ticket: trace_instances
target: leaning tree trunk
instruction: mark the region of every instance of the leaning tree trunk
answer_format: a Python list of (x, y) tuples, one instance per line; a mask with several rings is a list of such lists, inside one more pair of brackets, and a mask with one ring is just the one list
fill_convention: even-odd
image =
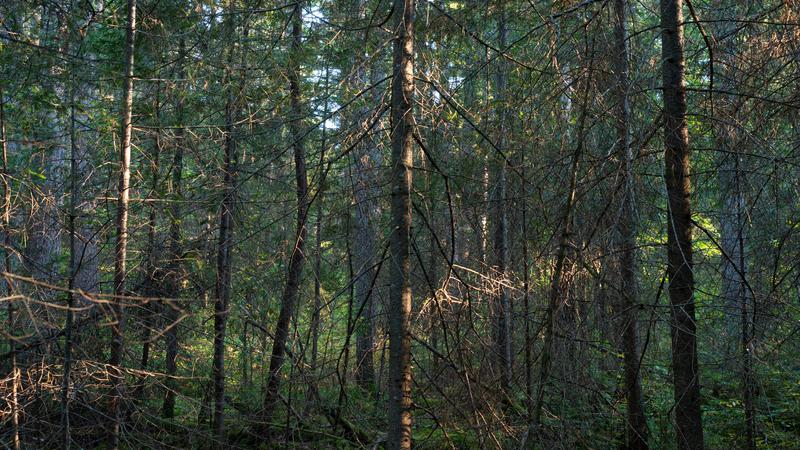
[(290, 70), (289, 68), (290, 99), (292, 116), (289, 125), (294, 155), (297, 202), (297, 217), (294, 247), (291, 253), (286, 285), (282, 297), (281, 307), (275, 331), (264, 403), (264, 418), (267, 423), (275, 409), (280, 381), (280, 373), (285, 357), (290, 322), (297, 306), (299, 286), (305, 259), (304, 249), (307, 232), (306, 224), (308, 212), (308, 185), (305, 158), (302, 123), (304, 113), (301, 101), (300, 70), (300, 59), (302, 28), (302, 2), (297, 2), (292, 18)]
[(122, 136), (120, 158), (120, 171), (117, 206), (117, 233), (114, 276), (114, 299), (112, 307), (112, 338), (109, 364), (112, 384), (111, 405), (112, 432), (111, 441), (112, 448), (119, 448), (120, 429), (122, 418), (121, 404), (122, 400), (123, 378), (121, 367), (123, 355), (123, 337), (124, 317), (121, 297), (125, 295), (126, 267), (128, 228), (128, 212), (130, 176), (133, 90), (134, 51), (134, 43), (136, 28), (136, 0), (128, 0), (127, 15), (127, 27), (125, 45), (125, 71), (122, 110)]
[(410, 284), (410, 237), (412, 221), (411, 200), (413, 149), (414, 40), (414, 34), (415, 0), (394, 0), (395, 30), (393, 57), (393, 76), (391, 106), (391, 128), (392, 144), (391, 177), (392, 193), (391, 197), (392, 227), (390, 238), (391, 253), (389, 321), (390, 356), (389, 365), (389, 391), (387, 447), (391, 449), (410, 449), (412, 441), (411, 424), (411, 348), (410, 321), (412, 306), (412, 298)]
[(628, 0), (615, 0), (615, 27), (618, 85), (617, 137), (620, 158), (623, 162), (623, 195), (621, 200), (622, 208), (617, 232), (621, 286), (620, 290), (621, 296), (618, 302), (621, 320), (622, 348), (624, 359), (624, 377), (627, 405), (627, 416), (628, 426), (626, 430), (628, 449), (646, 449), (649, 432), (645, 415), (640, 372), (640, 356), (638, 343), (637, 318), (638, 288), (636, 281), (636, 245), (634, 179), (633, 169), (634, 157), (631, 145), (631, 114), (629, 100), (630, 83), (629, 78), (629, 56), (627, 18)]
[(668, 200), (667, 232), (669, 294), (671, 306), (672, 359), (677, 443), (679, 449), (703, 449), (703, 432), (701, 415), (699, 373), (696, 337), (695, 307), (693, 295), (694, 285), (692, 262), (691, 188), (688, 131), (686, 117), (686, 97), (684, 72), (682, 0), (661, 0), (662, 54), (665, 143), (665, 177)]

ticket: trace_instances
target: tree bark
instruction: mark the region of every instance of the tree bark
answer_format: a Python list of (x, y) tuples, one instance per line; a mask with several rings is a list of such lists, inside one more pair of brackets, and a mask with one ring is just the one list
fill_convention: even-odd
[(677, 443), (679, 449), (703, 449), (703, 443), (699, 374), (696, 335), (695, 307), (693, 295), (694, 285), (692, 262), (691, 205), (691, 188), (688, 131), (686, 119), (686, 99), (684, 69), (682, 0), (661, 0), (662, 54), (665, 144), (665, 177), (668, 202), (667, 233), (669, 292), (671, 308), (672, 360)]
[[(322, 299), (321, 291), (322, 289), (321, 277), (322, 263), (322, 229), (323, 205), (324, 179), (319, 184), (316, 202), (315, 247), (314, 278), (314, 302), (311, 321), (311, 336), (312, 340), (311, 359), (310, 365), (313, 373), (317, 368), (319, 333), (320, 321), (321, 317)], [(323, 115), (326, 121), (329, 113), (329, 104), (328, 99), (329, 93), (330, 69), (326, 60), (325, 71), (325, 79)], [(320, 148), (320, 171), (324, 166), (325, 154), (327, 143), (327, 127), (324, 121), (322, 125)]]
[(617, 116), (617, 141), (623, 171), (623, 195), (621, 201), (622, 208), (618, 223), (617, 235), (620, 259), (619, 263), (621, 286), (621, 297), (618, 302), (621, 320), (622, 349), (624, 357), (624, 375), (627, 406), (627, 448), (631, 450), (649, 448), (647, 443), (649, 432), (645, 415), (640, 372), (640, 357), (638, 341), (638, 327), (637, 314), (639, 297), (636, 279), (636, 255), (635, 198), (633, 166), (634, 158), (631, 142), (631, 114), (629, 100), (630, 83), (629, 78), (629, 55), (627, 22), (628, 4), (627, 0), (615, 0), (614, 7), (617, 66), (617, 93), (618, 99)]
[(289, 125), (294, 156), (297, 204), (297, 217), (294, 247), (291, 253), (286, 285), (282, 295), (281, 307), (275, 330), (264, 403), (264, 421), (268, 422), (276, 406), (280, 381), (280, 373), (285, 357), (289, 326), (298, 302), (298, 292), (305, 259), (304, 247), (307, 235), (308, 197), (308, 183), (306, 169), (302, 123), (305, 114), (301, 101), (300, 58), (302, 30), (302, 2), (298, 2), (293, 10), (290, 53), (289, 86), (292, 117)]
[(391, 129), (392, 145), (391, 178), (392, 193), (391, 197), (392, 227), (390, 238), (391, 253), (389, 323), (390, 354), (389, 367), (389, 391), (387, 447), (391, 449), (410, 449), (412, 444), (411, 395), (411, 354), (410, 321), (412, 302), (410, 283), (410, 237), (412, 221), (410, 197), (412, 186), (414, 112), (413, 107), (414, 81), (414, 34), (415, 0), (394, 0), (395, 30), (393, 57), (393, 77), (391, 103)]
[[(185, 145), (185, 131), (183, 127), (184, 115), (184, 96), (180, 91), (177, 95), (175, 108), (178, 125), (176, 132), (176, 143), (172, 166), (172, 175), (171, 183), (168, 188), (168, 194), (171, 200), (170, 227), (168, 242), (169, 258), (167, 278), (167, 294), (170, 299), (177, 299), (180, 294), (180, 283), (183, 278), (183, 273), (181, 241), (181, 216), (183, 157)], [(174, 418), (174, 413), (177, 384), (174, 378), (177, 372), (176, 362), (178, 351), (178, 309), (173, 300), (165, 304), (165, 316), (168, 328), (165, 334), (166, 345), (165, 364), (166, 374), (164, 399), (162, 406), (162, 417), (167, 418)], [(179, 48), (180, 56), (178, 74), (178, 79), (185, 79), (184, 60), (185, 45), (182, 39)]]
[(125, 43), (125, 71), (122, 108), (122, 137), (120, 149), (120, 172), (118, 192), (116, 225), (117, 231), (114, 277), (114, 292), (115, 296), (112, 308), (113, 319), (112, 326), (111, 356), (109, 361), (112, 385), (111, 407), (112, 429), (111, 444), (112, 448), (119, 448), (123, 378), (122, 372), (124, 316), (121, 296), (125, 295), (127, 245), (128, 231), (128, 208), (129, 198), (132, 122), (134, 47), (136, 28), (136, 0), (128, 0), (127, 9), (127, 27)]
[[(512, 358), (513, 354), (511, 338), (511, 303), (509, 289), (505, 286), (509, 260), (507, 194), (507, 163), (504, 157), (496, 168), (493, 205), (494, 209), (494, 269), (499, 281), (495, 303), (494, 319), (495, 323), (495, 350), (501, 370), (501, 385), (504, 390), (509, 390), (512, 378)], [(505, 95), (506, 81), (506, 66), (504, 58), (499, 58), (496, 76), (496, 97), (498, 105), (496, 113), (498, 123), (496, 144), (499, 151), (504, 151), (506, 127)], [(504, 51), (506, 44), (506, 17), (504, 0), (500, 0), (498, 24), (498, 47)]]
[(232, 217), (235, 205), (236, 189), (236, 154), (237, 137), (234, 123), (236, 100), (234, 96), (232, 68), (234, 56), (235, 28), (234, 20), (235, 0), (229, 0), (229, 15), (226, 19), (226, 27), (230, 38), (226, 66), (227, 96), (225, 110), (225, 119), (223, 197), (221, 206), (217, 256), (217, 271), (215, 287), (214, 322), (214, 350), (212, 376), (214, 409), (212, 423), (215, 438), (214, 447), (223, 449), (224, 443), (225, 367), (225, 338), (231, 292), (231, 279), (233, 222)]
[[(755, 417), (751, 346), (752, 319), (749, 313), (755, 299), (749, 289), (747, 244), (748, 236), (746, 192), (743, 188), (746, 184), (746, 171), (742, 167), (744, 160), (741, 147), (745, 144), (739, 135), (736, 124), (741, 120), (739, 111), (743, 105), (741, 97), (734, 94), (721, 94), (712, 99), (712, 115), (715, 119), (714, 132), (717, 157), (720, 213), (719, 217), (720, 247), (722, 254), (720, 291), (725, 323), (725, 366), (729, 371), (738, 371), (742, 385), (742, 401), (745, 429), (743, 448), (756, 449)], [(718, 21), (713, 26), (715, 37), (715, 62), (721, 62), (721, 68), (716, 70), (715, 78), (722, 92), (738, 92), (737, 71), (737, 35), (740, 26), (735, 20), (739, 15), (739, 5), (729, 0), (721, 0), (713, 3)]]
[[(156, 241), (157, 237), (158, 207), (156, 201), (151, 201), (147, 226), (147, 251), (143, 265), (145, 270), (144, 294), (148, 299), (143, 307), (142, 330), (142, 349), (139, 366), (141, 371), (146, 371), (150, 362), (152, 330), (155, 324), (156, 307), (155, 302), (160, 295), (160, 287), (161, 279), (158, 256), (160, 249)], [(155, 200), (158, 189), (160, 170), (160, 159), (162, 151), (161, 144), (160, 82), (156, 82), (155, 90), (154, 113), (156, 121), (153, 139), (153, 146), (150, 158), (151, 181), (150, 194), (151, 200)], [(142, 375), (133, 393), (134, 399), (141, 400), (143, 395), (146, 375)]]

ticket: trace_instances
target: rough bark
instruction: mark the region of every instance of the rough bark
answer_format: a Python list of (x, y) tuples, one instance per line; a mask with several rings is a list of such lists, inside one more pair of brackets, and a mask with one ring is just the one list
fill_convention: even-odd
[(672, 359), (677, 444), (679, 449), (703, 449), (703, 438), (700, 398), (699, 369), (697, 351), (692, 254), (691, 192), (688, 130), (686, 119), (686, 98), (684, 68), (682, 0), (661, 0), (662, 57), (665, 145), (665, 177), (668, 200), (667, 233), (669, 292), (671, 309)]
[(387, 447), (391, 449), (410, 449), (412, 444), (411, 435), (411, 351), (410, 320), (412, 305), (410, 282), (410, 237), (412, 221), (411, 208), (411, 198), (413, 155), (414, 36), (415, 0), (394, 0), (395, 31), (393, 57), (393, 75), (391, 105), (391, 128), (392, 148), (391, 171), (391, 210), (392, 222), (390, 240), (390, 272), (389, 337), (390, 341), (388, 427)]

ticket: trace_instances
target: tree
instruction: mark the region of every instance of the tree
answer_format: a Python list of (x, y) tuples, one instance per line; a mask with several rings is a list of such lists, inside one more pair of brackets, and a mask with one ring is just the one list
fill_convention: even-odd
[(125, 59), (121, 126), (120, 161), (116, 224), (117, 230), (115, 257), (113, 318), (110, 365), (112, 382), (111, 415), (113, 422), (111, 444), (113, 448), (119, 448), (122, 417), (123, 383), (122, 363), (123, 359), (123, 332), (124, 328), (123, 299), (126, 294), (125, 286), (127, 274), (128, 218), (128, 210), (130, 194), (130, 176), (132, 121), (133, 90), (134, 51), (136, 28), (136, 0), (127, 0), (127, 23), (124, 55)]
[(223, 175), (223, 196), (220, 211), (215, 290), (216, 298), (214, 309), (214, 349), (213, 372), (213, 393), (214, 403), (213, 426), (216, 447), (220, 448), (224, 447), (225, 363), (225, 337), (230, 305), (233, 234), (233, 216), (237, 191), (236, 187), (237, 153), (237, 140), (235, 124), (236, 118), (237, 99), (233, 81), (234, 46), (236, 41), (235, 10), (236, 0), (230, 0), (226, 20), (226, 29), (229, 39), (224, 79), (226, 84), (224, 158)]
[(684, 67), (682, 0), (661, 0), (661, 18), (662, 60), (665, 148), (664, 156), (666, 189), (668, 198), (667, 235), (669, 294), (671, 309), (672, 358), (677, 444), (680, 449), (703, 449), (703, 432), (701, 416), (699, 370), (697, 350), (692, 246), (691, 187), (688, 131), (686, 119), (687, 112)]
[(391, 136), (392, 140), (391, 177), (392, 198), (391, 203), (392, 228), (390, 238), (391, 259), (390, 263), (389, 336), (390, 341), (388, 429), (387, 444), (390, 449), (411, 449), (411, 349), (410, 320), (412, 305), (411, 290), (409, 280), (410, 263), (411, 199), (414, 122), (414, 30), (415, 0), (394, 0), (394, 25), (393, 70), (391, 104)]
[(615, 0), (614, 5), (616, 53), (617, 89), (618, 93), (616, 119), (618, 152), (622, 170), (622, 209), (617, 223), (621, 297), (619, 301), (619, 310), (622, 317), (621, 330), (624, 359), (624, 373), (627, 403), (627, 444), (629, 449), (647, 449), (649, 431), (645, 414), (641, 381), (637, 310), (639, 301), (636, 274), (636, 244), (634, 180), (633, 168), (634, 158), (631, 140), (631, 115), (629, 99), (630, 86), (629, 75), (629, 56), (627, 20), (628, 4), (627, 0)]
[(292, 14), (289, 79), (289, 91), (291, 107), (291, 120), (289, 125), (294, 157), (297, 209), (295, 239), (290, 258), (286, 283), (281, 300), (281, 307), (275, 330), (264, 403), (265, 419), (269, 418), (275, 409), (280, 381), (280, 374), (285, 356), (290, 322), (294, 316), (298, 301), (298, 293), (302, 272), (306, 257), (304, 252), (307, 233), (307, 222), (309, 205), (308, 190), (302, 121), (304, 114), (301, 97), (300, 63), (302, 39), (302, 2), (297, 2)]

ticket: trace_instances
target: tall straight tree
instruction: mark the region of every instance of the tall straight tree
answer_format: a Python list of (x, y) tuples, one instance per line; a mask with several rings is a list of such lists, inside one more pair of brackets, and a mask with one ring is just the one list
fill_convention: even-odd
[(113, 448), (118, 448), (121, 423), (121, 408), (123, 380), (121, 369), (123, 354), (123, 332), (124, 320), (122, 298), (125, 294), (128, 223), (128, 209), (129, 199), (132, 123), (134, 47), (136, 28), (136, 0), (128, 0), (127, 9), (127, 25), (124, 54), (125, 60), (122, 111), (122, 136), (119, 159), (120, 163), (116, 223), (117, 229), (114, 278), (114, 292), (115, 296), (112, 309), (113, 314), (110, 364), (112, 384), (111, 415), (113, 423), (111, 441)]
[(636, 305), (638, 301), (638, 288), (636, 278), (636, 246), (634, 178), (633, 169), (634, 158), (631, 142), (631, 112), (629, 98), (630, 87), (629, 74), (629, 54), (627, 21), (628, 7), (628, 0), (615, 0), (614, 5), (615, 31), (615, 46), (617, 81), (617, 143), (623, 172), (622, 176), (623, 184), (620, 216), (616, 226), (619, 251), (619, 266), (621, 283), (619, 309), (621, 315), (622, 347), (624, 358), (624, 376), (627, 405), (627, 416), (628, 426), (626, 432), (628, 449), (647, 449), (648, 428), (644, 408), (640, 371)]
[[(181, 212), (183, 165), (183, 160), (186, 136), (184, 126), (184, 96), (182, 92), (176, 92), (175, 112), (178, 126), (176, 131), (175, 146), (172, 165), (172, 178), (168, 190), (171, 198), (170, 225), (168, 240), (168, 248), (170, 253), (167, 277), (167, 293), (170, 298), (175, 299), (180, 295), (180, 282), (182, 278), (181, 248)], [(175, 397), (177, 386), (174, 377), (177, 371), (176, 361), (178, 352), (178, 310), (174, 304), (167, 304), (165, 315), (168, 328), (165, 334), (165, 365), (167, 378), (165, 382), (166, 390), (162, 406), (162, 415), (165, 419), (174, 417)], [(183, 39), (179, 45), (178, 78), (182, 80), (185, 78), (184, 60), (185, 56), (185, 46)]]
[(304, 248), (307, 235), (306, 225), (309, 207), (308, 188), (302, 121), (305, 114), (302, 106), (300, 76), (300, 61), (302, 41), (302, 2), (297, 2), (292, 15), (290, 54), (289, 83), (291, 114), (289, 126), (294, 156), (297, 204), (296, 228), (294, 246), (291, 253), (286, 284), (283, 292), (280, 312), (275, 330), (264, 403), (264, 418), (268, 420), (275, 408), (280, 381), (280, 372), (285, 357), (290, 323), (297, 305), (300, 280), (305, 260)]
[(699, 368), (697, 351), (692, 256), (691, 190), (686, 96), (684, 67), (684, 54), (682, 0), (660, 0), (661, 21), (665, 151), (665, 177), (668, 202), (667, 233), (669, 292), (671, 308), (672, 359), (677, 443), (679, 449), (703, 449), (703, 433), (700, 402)]
[(236, 194), (236, 155), (235, 114), (236, 102), (233, 84), (233, 69), (236, 29), (234, 21), (235, 15), (235, 0), (230, 0), (225, 25), (229, 39), (225, 72), (225, 81), (227, 86), (225, 106), (225, 118), (223, 196), (220, 212), (219, 233), (217, 255), (217, 270), (215, 286), (214, 345), (213, 370), (212, 369), (214, 402), (213, 427), (216, 448), (222, 448), (224, 440), (225, 371), (224, 367), (225, 351), (225, 338), (231, 292), (231, 275), (233, 222), (232, 218)]
[[(0, 222), (3, 233), (3, 253), (2, 268), (4, 272), (11, 272), (11, 259), (10, 255), (11, 243), (10, 231), (11, 213), (11, 192), (9, 178), (8, 150), (5, 120), (5, 106), (6, 100), (2, 83), (0, 83), (0, 157), (2, 157), (2, 199), (3, 203)], [(11, 354), (10, 363), (10, 371), (12, 386), (10, 404), (13, 439), (13, 449), (20, 450), (19, 420), (17, 388), (18, 384), (17, 377), (16, 343), (14, 314), (15, 310), (13, 301), (8, 301), (7, 310), (7, 321), (8, 347)], [(11, 285), (5, 276), (3, 282), (4, 289), (3, 293), (7, 298), (11, 297)]]
[(394, 0), (395, 30), (393, 56), (393, 72), (391, 102), (391, 136), (392, 146), (391, 169), (391, 228), (390, 243), (391, 253), (389, 323), (390, 355), (389, 368), (389, 394), (387, 447), (391, 449), (410, 449), (412, 444), (411, 422), (411, 348), (410, 321), (412, 306), (412, 298), (410, 284), (410, 237), (412, 221), (411, 206), (414, 118), (413, 104), (414, 84), (414, 34), (415, 0)]
[(745, 430), (742, 448), (756, 449), (756, 417), (754, 405), (754, 393), (750, 333), (754, 322), (749, 312), (753, 308), (754, 299), (748, 281), (748, 226), (746, 218), (749, 210), (746, 199), (747, 167), (742, 167), (745, 160), (742, 147), (746, 145), (737, 124), (743, 122), (738, 113), (743, 108), (746, 97), (734, 94), (739, 90), (737, 76), (741, 69), (737, 67), (738, 40), (737, 35), (742, 28), (736, 20), (725, 19), (738, 17), (740, 7), (735, 1), (719, 0), (713, 3), (718, 17), (712, 29), (716, 43), (714, 56), (717, 60), (716, 79), (721, 91), (732, 94), (715, 95), (711, 115), (714, 119), (714, 134), (718, 172), (717, 177), (719, 188), (719, 242), (722, 255), (720, 292), (726, 327), (724, 353), (727, 368), (738, 371), (741, 377)]
[[(507, 390), (511, 384), (512, 372), (511, 306), (509, 288), (505, 286), (509, 259), (507, 195), (507, 162), (501, 154), (501, 160), (496, 169), (494, 193), (494, 267), (501, 282), (495, 302), (495, 349), (500, 363), (502, 388)], [(496, 76), (497, 120), (498, 124), (496, 144), (501, 152), (505, 152), (506, 130), (506, 108), (505, 97), (507, 64), (505, 58), (499, 58)], [(498, 33), (498, 47), (501, 51), (505, 51), (507, 34), (505, 0), (500, 0), (499, 4)]]

